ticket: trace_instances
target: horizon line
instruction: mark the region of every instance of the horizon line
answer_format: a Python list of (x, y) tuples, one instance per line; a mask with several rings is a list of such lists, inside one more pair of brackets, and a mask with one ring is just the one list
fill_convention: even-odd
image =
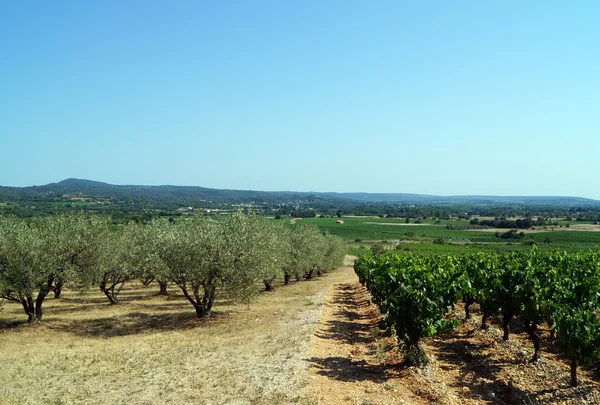
[(128, 187), (187, 187), (200, 188), (225, 191), (241, 191), (271, 193), (292, 193), (315, 194), (356, 194), (379, 195), (406, 195), (422, 197), (445, 198), (475, 197), (480, 198), (571, 198), (588, 200), (593, 201), (600, 201), (593, 198), (569, 195), (503, 195), (481, 194), (457, 194), (447, 195), (409, 192), (388, 192), (348, 191), (317, 191), (311, 190), (307, 191), (289, 190), (263, 190), (235, 188), (220, 188), (208, 187), (197, 185), (156, 184), (120, 184), (110, 183), (102, 181), (85, 179), (81, 178), (70, 177), (59, 181), (45, 184), (22, 186), (5, 186), (0, 184), (0, 187), (13, 188), (25, 188), (42, 187), (55, 184), (59, 184), (68, 180), (84, 181), (104, 184), (109, 186)]

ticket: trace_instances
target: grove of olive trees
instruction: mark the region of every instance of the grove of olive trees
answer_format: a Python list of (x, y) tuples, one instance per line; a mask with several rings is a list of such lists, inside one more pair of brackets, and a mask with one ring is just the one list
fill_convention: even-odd
[(119, 302), (119, 293), (124, 284), (135, 278), (145, 283), (151, 280), (157, 280), (164, 295), (168, 282), (176, 285), (194, 308), (198, 317), (209, 316), (218, 293), (233, 301), (246, 302), (263, 288), (271, 291), (275, 279), (281, 278), (287, 285), (292, 274), (298, 280), (318, 274), (341, 265), (346, 248), (338, 238), (323, 233), (313, 226), (299, 225), (288, 227), (260, 216), (237, 213), (218, 219), (196, 216), (175, 222), (157, 219), (145, 224), (132, 223), (112, 230), (107, 220), (101, 216), (61, 215), (27, 220), (0, 216), (0, 299), (21, 303), (30, 323), (42, 320), (42, 303), (51, 290), (59, 298), (63, 285), (78, 289), (99, 288), (113, 305)]

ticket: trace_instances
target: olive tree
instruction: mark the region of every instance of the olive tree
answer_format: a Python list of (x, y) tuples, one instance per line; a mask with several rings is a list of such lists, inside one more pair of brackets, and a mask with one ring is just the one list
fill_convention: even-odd
[(319, 274), (339, 267), (343, 265), (344, 259), (347, 249), (346, 244), (339, 238), (332, 235), (326, 234), (321, 237), (322, 254), (321, 258), (317, 265)]
[(106, 297), (111, 304), (117, 304), (119, 294), (126, 282), (134, 278), (139, 260), (140, 259), (137, 243), (140, 225), (128, 225), (116, 232), (112, 232), (105, 238), (101, 240), (97, 248), (100, 252), (100, 259), (95, 267), (95, 283)]
[(280, 223), (269, 221), (266, 218), (257, 216), (251, 216), (246, 220), (250, 223), (251, 239), (248, 247), (249, 253), (249, 264), (253, 266), (257, 274), (262, 280), (266, 291), (272, 291), (274, 280), (283, 276), (285, 270), (289, 264), (289, 258), (288, 253), (290, 249), (290, 241), (288, 237), (287, 229)]
[(258, 292), (258, 285), (262, 282), (270, 283), (286, 264), (287, 250), (277, 236), (285, 232), (282, 228), (276, 227), (265, 219), (257, 216), (235, 213), (226, 218), (214, 219), (197, 216), (173, 224), (160, 220), (156, 220), (147, 225), (155, 257), (152, 261), (153, 265), (161, 271), (167, 279), (177, 285), (195, 309), (197, 316), (201, 318), (210, 315), (218, 291), (234, 301), (247, 301)]
[(0, 295), (3, 299), (21, 304), (30, 322), (35, 321), (35, 312), (34, 289), (47, 285), (48, 277), (38, 276), (37, 271), (40, 267), (44, 267), (40, 262), (39, 254), (43, 251), (41, 240), (25, 221), (12, 218), (0, 218)]
[(192, 218), (173, 224), (163, 220), (155, 220), (147, 225), (149, 234), (152, 239), (151, 244), (154, 248), (154, 257), (148, 257), (152, 262), (169, 280), (174, 282), (182, 291), (187, 300), (194, 306), (198, 317), (209, 316), (213, 305), (217, 286), (220, 280), (220, 270), (223, 251), (219, 225), (214, 221), (199, 217)]
[(42, 304), (58, 279), (60, 286), (71, 281), (75, 282), (93, 268), (98, 260), (97, 242), (105, 236), (108, 229), (106, 221), (94, 216), (76, 215), (57, 215), (51, 217), (26, 221), (13, 218), (0, 218), (0, 298), (20, 303), (30, 322), (40, 322), (43, 315)]
[(289, 256), (289, 263), (285, 279), (286, 285), (289, 280), (290, 275), (294, 275), (298, 281), (303, 277), (307, 279), (312, 278), (313, 274), (317, 268), (317, 264), (322, 253), (320, 244), (322, 235), (318, 228), (312, 225), (302, 224), (297, 224), (289, 230), (290, 249), (288, 254)]
[(131, 269), (133, 277), (141, 280), (144, 286), (148, 286), (155, 280), (159, 285), (159, 295), (168, 295), (168, 275), (160, 254), (160, 236), (155, 233), (168, 226), (173, 226), (172, 222), (159, 220), (148, 225), (144, 224), (133, 223), (126, 225), (124, 233), (128, 235), (128, 248), (131, 253), (130, 259), (132, 260)]
[(277, 268), (277, 240), (268, 234), (270, 224), (263, 218), (253, 215), (236, 213), (223, 220), (219, 221), (223, 253), (223, 258), (220, 263), (221, 269), (223, 291), (232, 299), (239, 301), (246, 301), (258, 292), (257, 284), (264, 280), (264, 275), (272, 274)]

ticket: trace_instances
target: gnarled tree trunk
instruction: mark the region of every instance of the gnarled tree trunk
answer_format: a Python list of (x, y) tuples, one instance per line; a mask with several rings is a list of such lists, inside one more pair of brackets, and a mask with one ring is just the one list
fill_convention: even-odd
[[(198, 318), (203, 318), (211, 315), (211, 311), (214, 301), (216, 291), (216, 287), (209, 283), (204, 283), (192, 286), (192, 294), (188, 291), (188, 287), (186, 283), (177, 283), (186, 298), (194, 307)], [(203, 290), (203, 295), (200, 294), (200, 286)]]
[(167, 288), (168, 284), (169, 283), (165, 280), (158, 280), (159, 286), (159, 295), (167, 296), (168, 294)]
[(129, 278), (120, 276), (113, 277), (114, 275), (110, 273), (105, 273), (99, 285), (100, 290), (103, 292), (111, 304), (118, 304), (118, 300), (117, 297), (123, 287), (125, 283)]
[(155, 279), (155, 277), (154, 276), (150, 276), (141, 280), (144, 287), (148, 287)]
[(55, 299), (59, 299), (61, 296), (62, 291), (64, 284), (63, 279), (58, 277), (55, 281), (51, 287), (52, 292), (53, 291)]
[(45, 285), (42, 286), (39, 291), (37, 297), (35, 301), (35, 313), (33, 321), (36, 322), (41, 322), (43, 314), (42, 306), (43, 302), (50, 291), (51, 291), (54, 280), (54, 276), (50, 275)]
[(35, 308), (33, 299), (30, 295), (26, 297), (22, 297), (19, 301), (23, 307), (24, 311), (28, 317), (28, 322), (31, 323), (34, 321), (35, 313)]

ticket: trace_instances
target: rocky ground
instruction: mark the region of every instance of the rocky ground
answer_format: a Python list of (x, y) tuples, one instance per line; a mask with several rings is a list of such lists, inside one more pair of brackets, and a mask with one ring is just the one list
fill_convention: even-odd
[[(369, 300), (368, 294), (360, 285), (351, 268), (340, 270), (345, 276), (342, 281), (332, 285), (326, 297), (326, 304), (321, 314), (309, 358), (310, 373), (305, 402), (311, 404), (483, 404), (600, 404), (600, 377), (595, 366), (580, 370), (580, 386), (575, 388), (569, 386), (570, 377), (568, 362), (559, 355), (556, 347), (549, 343), (548, 331), (543, 330), (543, 356), (537, 363), (528, 363), (534, 351), (527, 337), (517, 323), (509, 341), (504, 342), (497, 320), (491, 319), (492, 326), (486, 330), (479, 329), (481, 318), (478, 313), (469, 321), (463, 321), (460, 327), (441, 336), (425, 340), (424, 347), (433, 361), (422, 369), (404, 367), (393, 337), (384, 337), (377, 327), (378, 313)], [(453, 315), (463, 319), (464, 313), (459, 306)]]

